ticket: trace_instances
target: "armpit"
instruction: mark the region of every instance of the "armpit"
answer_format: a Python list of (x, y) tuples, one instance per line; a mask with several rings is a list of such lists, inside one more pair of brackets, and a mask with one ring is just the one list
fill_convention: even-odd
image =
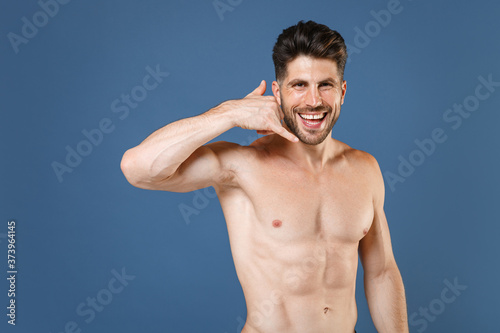
[(228, 168), (224, 168), (221, 172), (216, 180), (216, 181), (219, 185), (226, 186), (235, 187), (237, 183), (236, 180), (236, 175), (235, 170), (230, 167)]

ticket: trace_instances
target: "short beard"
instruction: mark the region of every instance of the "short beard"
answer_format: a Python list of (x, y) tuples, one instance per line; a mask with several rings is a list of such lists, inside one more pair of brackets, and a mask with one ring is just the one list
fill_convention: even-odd
[[(332, 107), (323, 105), (313, 108), (295, 108), (289, 112), (283, 104), (284, 121), (287, 126), (294, 135), (302, 142), (309, 145), (317, 145), (323, 142), (329, 135), (331, 131), (337, 120), (335, 117), (336, 113), (332, 115)], [(307, 112), (327, 112), (326, 117), (332, 116), (330, 123), (326, 127), (321, 133), (317, 136), (319, 130), (313, 129), (306, 130), (309, 133), (305, 133), (299, 129), (299, 126), (296, 119), (295, 114), (300, 113), (304, 113)], [(311, 134), (314, 135), (311, 138)]]

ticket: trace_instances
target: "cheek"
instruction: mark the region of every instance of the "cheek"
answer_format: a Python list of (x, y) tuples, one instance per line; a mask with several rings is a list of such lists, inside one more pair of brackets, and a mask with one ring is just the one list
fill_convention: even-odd
[(334, 89), (329, 89), (331, 90), (327, 90), (322, 93), (321, 92), (321, 97), (324, 101), (328, 101), (330, 103), (335, 103), (335, 102), (340, 100), (341, 96), (341, 94), (338, 90)]
[(306, 90), (292, 89), (290, 89), (285, 92), (285, 96), (287, 100), (292, 101), (297, 101), (303, 99), (306, 94)]
[(301, 102), (299, 101), (301, 100), (296, 94), (290, 93), (285, 96), (285, 98), (282, 96), (280, 104), (281, 104), (283, 110), (293, 110), (293, 108), (300, 106)]
[(339, 94), (333, 94), (335, 95), (329, 94), (323, 98), (324, 103), (326, 103), (332, 107), (343, 104), (343, 99), (341, 95)]
[(305, 99), (307, 94), (306, 91), (295, 91), (295, 92), (291, 94), (291, 99), (292, 99), (298, 103), (299, 103)]

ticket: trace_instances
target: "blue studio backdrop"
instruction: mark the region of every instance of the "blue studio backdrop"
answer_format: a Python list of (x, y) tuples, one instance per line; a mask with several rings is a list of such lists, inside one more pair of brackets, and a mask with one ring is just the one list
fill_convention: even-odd
[[(302, 20), (314, 20), (342, 33), (348, 46), (349, 60), (346, 69), (347, 95), (332, 136), (377, 157), (385, 179), (386, 195), (385, 209), (391, 231), (394, 252), (405, 283), (411, 332), (500, 332), (497, 321), (500, 308), (499, 275), (499, 169), (500, 43), (500, 4), (495, 1), (470, 1), (388, 0), (359, 2), (275, 0), (117, 1), (30, 0), (26, 1), (2, 1), (0, 12), (0, 127), (1, 166), (0, 217), (0, 332), (204, 332), (227, 333), (239, 332), (247, 315), (243, 295), (236, 276), (221, 208), (211, 188), (190, 193), (174, 193), (140, 190), (127, 183), (120, 169), (121, 155), (157, 129), (175, 120), (200, 114), (225, 100), (244, 97), (264, 79), (270, 84), (275, 77), (270, 51), (282, 30)], [(375, 332), (364, 296), (361, 265), (357, 276), (358, 332)], [(248, 144), (258, 137), (256, 132), (234, 128), (216, 139)]]

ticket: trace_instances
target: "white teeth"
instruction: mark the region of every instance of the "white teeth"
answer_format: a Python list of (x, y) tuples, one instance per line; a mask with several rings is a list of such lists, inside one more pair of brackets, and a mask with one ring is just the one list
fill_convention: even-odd
[(299, 116), (304, 119), (319, 119), (323, 118), (325, 114), (318, 114), (314, 115), (302, 114), (299, 113)]

